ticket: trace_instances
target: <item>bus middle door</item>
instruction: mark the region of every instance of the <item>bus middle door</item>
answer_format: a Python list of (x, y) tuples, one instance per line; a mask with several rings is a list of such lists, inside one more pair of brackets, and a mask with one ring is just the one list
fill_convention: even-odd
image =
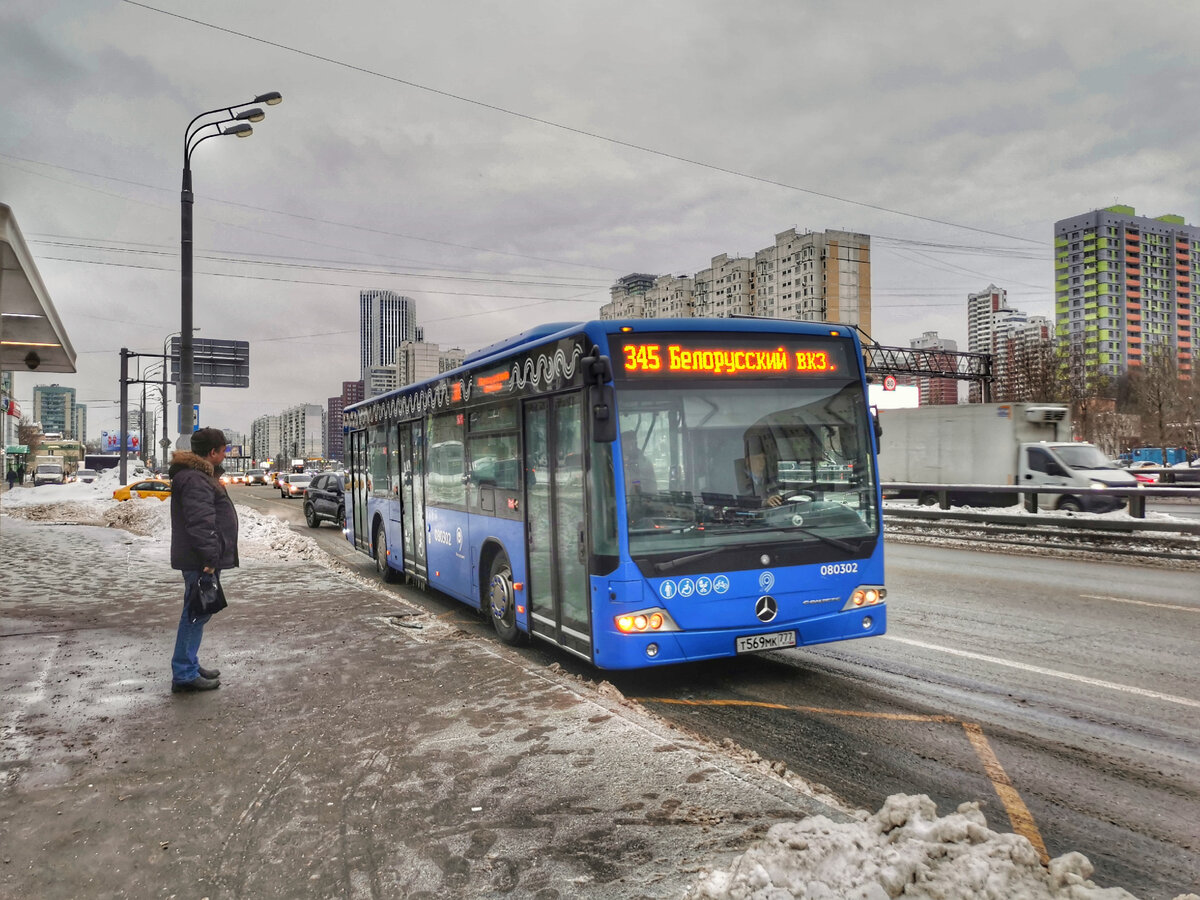
[(587, 560), (586, 473), (584, 463), (584, 430), (582, 394), (575, 392), (525, 402), (526, 508), (528, 555), (528, 595), (531, 631), (591, 660), (592, 656)]
[(419, 420), (414, 422), (401, 424), (399, 428), (399, 497), (402, 505), (401, 522), (403, 540), (405, 571), (421, 584), (426, 583), (428, 575), (425, 540), (424, 493), (424, 423)]

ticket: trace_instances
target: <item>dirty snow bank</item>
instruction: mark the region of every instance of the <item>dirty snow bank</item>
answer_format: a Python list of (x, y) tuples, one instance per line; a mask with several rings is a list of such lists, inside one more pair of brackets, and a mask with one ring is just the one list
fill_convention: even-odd
[[(898, 897), (940, 900), (951, 898), (981, 898), (985, 900), (1129, 900), (1134, 896), (1120, 888), (1100, 888), (1088, 880), (1094, 868), (1084, 855), (1072, 852), (1051, 860), (1048, 867), (1042, 867), (1036, 850), (1025, 837), (991, 831), (976, 803), (963, 803), (955, 813), (938, 818), (935, 803), (926, 796), (891, 795), (879, 811), (856, 822), (841, 824), (820, 815), (772, 826), (764, 839), (737, 858), (729, 869), (710, 872), (685, 896), (690, 900), (887, 900)], [(1195, 894), (1185, 894), (1175, 900), (1200, 900)]]
[[(111, 495), (117, 480), (102, 478), (91, 484), (75, 483), (67, 485), (17, 489), (0, 495), (0, 507), (5, 513), (45, 524), (70, 524), (115, 527), (157, 540), (170, 541), (170, 502), (154, 499), (113, 500)], [(235, 503), (239, 520), (239, 553), (244, 558), (263, 560), (301, 560), (330, 565), (330, 559), (312, 538), (294, 532), (288, 523)]]

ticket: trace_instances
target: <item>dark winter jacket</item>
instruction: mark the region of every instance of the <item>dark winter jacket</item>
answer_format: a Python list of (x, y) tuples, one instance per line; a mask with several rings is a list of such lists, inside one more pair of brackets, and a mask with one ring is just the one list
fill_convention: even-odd
[(172, 485), (171, 492), (171, 567), (182, 570), (200, 570), (207, 567), (219, 570), (237, 567), (239, 563), (237, 547), (238, 521), (234, 506), (211, 463), (194, 453), (179, 450), (174, 454), (169, 470)]

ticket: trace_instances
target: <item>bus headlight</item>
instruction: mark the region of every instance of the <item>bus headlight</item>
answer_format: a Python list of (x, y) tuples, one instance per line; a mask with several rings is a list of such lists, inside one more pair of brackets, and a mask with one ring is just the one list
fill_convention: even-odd
[(623, 614), (614, 618), (615, 627), (622, 633), (631, 634), (654, 632), (679, 631), (679, 628), (665, 609), (661, 608), (651, 608)]
[(856, 588), (843, 606), (842, 611), (881, 605), (885, 602), (887, 591), (883, 586), (865, 585)]

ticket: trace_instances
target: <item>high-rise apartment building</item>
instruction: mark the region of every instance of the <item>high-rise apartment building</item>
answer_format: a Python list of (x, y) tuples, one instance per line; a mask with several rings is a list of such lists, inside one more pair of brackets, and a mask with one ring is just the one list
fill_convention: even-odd
[(326, 411), (317, 404), (301, 404), (284, 410), (280, 415), (281, 467), (295, 459), (325, 458)]
[(619, 280), (611, 289), (610, 302), (601, 307), (600, 318), (719, 317), (750, 315), (811, 321), (828, 321), (856, 326), (869, 333), (871, 324), (870, 236), (866, 234), (838, 231), (796, 233), (795, 228), (776, 234), (774, 244), (757, 252), (753, 258), (721, 255), (712, 258), (711, 265), (693, 276), (631, 274)]
[(364, 399), (364, 383), (360, 381), (342, 382), (342, 394), (328, 399), (326, 421), (326, 458), (345, 463), (345, 448), (343, 428), (343, 412), (346, 407)]
[(76, 392), (75, 388), (53, 385), (36, 385), (33, 390), (33, 421), (40, 423), (43, 433), (53, 433), (74, 439), (75, 417), (74, 411)]
[[(938, 377), (905, 375), (897, 377), (900, 383), (918, 386), (919, 392), (919, 401), (921, 405), (955, 405), (958, 401), (958, 380)], [(957, 353), (957, 341), (939, 337), (936, 331), (924, 332), (920, 338), (910, 339), (910, 346), (914, 349), (932, 351), (933, 361), (951, 370), (956, 369), (957, 362), (953, 354)], [(938, 356), (938, 352), (945, 353), (945, 357)]]
[(1186, 224), (1181, 216), (1165, 215), (1154, 218), (1137, 216), (1133, 207), (1116, 205), (1058, 221), (1055, 225), (1055, 328), (1059, 341), (1066, 342), (1073, 370), (1088, 377), (1114, 377), (1141, 366), (1155, 353), (1164, 354), (1177, 365), (1180, 375), (1191, 378), (1196, 360), (1196, 314), (1194, 286), (1200, 277), (1200, 228)]
[(406, 341), (397, 348), (396, 359), (397, 386), (409, 385), (425, 379), (434, 377), (462, 365), (466, 353), (460, 348), (442, 351), (440, 345), (426, 342)]
[(76, 440), (83, 442), (87, 442), (87, 408), (86, 404), (80, 404), (76, 403), (74, 409), (72, 437)]
[[(279, 463), (282, 444), (280, 425), (280, 416), (263, 415), (252, 421), (250, 443), (250, 456), (257, 464), (262, 464), (269, 460)], [(282, 467), (286, 470), (286, 464)]]
[[(991, 284), (984, 290), (967, 295), (968, 352), (990, 354), (992, 358), (992, 399), (997, 402), (1013, 402), (1026, 399), (1025, 392), (1028, 376), (1027, 365), (1048, 349), (1052, 334), (1050, 320), (1043, 316), (1032, 315), (1009, 306), (1006, 290)], [(983, 398), (979, 383), (972, 382), (969, 389), (970, 402), (980, 402)]]
[(396, 348), (405, 341), (424, 341), (423, 330), (416, 323), (416, 300), (388, 290), (365, 290), (360, 292), (360, 378), (370, 391), (371, 383), (370, 370), (377, 368), (394, 366)]

